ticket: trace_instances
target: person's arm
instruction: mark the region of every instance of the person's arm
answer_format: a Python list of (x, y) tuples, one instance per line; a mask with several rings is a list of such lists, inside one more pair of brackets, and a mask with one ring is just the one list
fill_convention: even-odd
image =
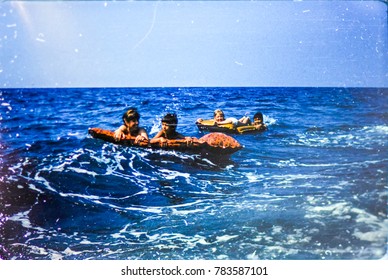
[(192, 146), (194, 140), (196, 140), (196, 138), (190, 137), (186, 137), (184, 138), (188, 146)]
[(153, 143), (158, 143), (158, 142), (162, 143), (167, 141), (168, 140), (164, 137), (163, 136), (163, 132), (162, 130), (158, 132), (150, 141), (151, 145)]
[(243, 124), (244, 125), (251, 125), (251, 121), (249, 117), (247, 116), (245, 116), (239, 119), (239, 123)]
[(142, 141), (147, 141), (147, 143), (149, 139), (148, 136), (147, 132), (142, 128), (139, 128), (139, 132), (137, 136), (136, 135), (135, 143), (138, 143)]
[(220, 125), (232, 123), (234, 122), (230, 119), (226, 119), (226, 120), (220, 122), (216, 122), (215, 120), (215, 124), (217, 125)]
[(150, 140), (149, 139), (147, 132), (146, 133), (145, 129), (141, 128), (140, 131), (140, 135), (143, 136), (146, 140)]
[(120, 139), (124, 139), (126, 132), (125, 134), (126, 129), (126, 126), (125, 125), (121, 125), (116, 131), (115, 129), (114, 135), (115, 139), (122, 140)]
[(263, 123), (262, 123), (258, 125), (255, 125), (255, 128), (260, 131), (263, 131), (267, 129), (267, 125)]
[(185, 140), (188, 146), (191, 146), (193, 143), (193, 138), (188, 136), (185, 136), (177, 132), (176, 131), (175, 139), (181, 139)]

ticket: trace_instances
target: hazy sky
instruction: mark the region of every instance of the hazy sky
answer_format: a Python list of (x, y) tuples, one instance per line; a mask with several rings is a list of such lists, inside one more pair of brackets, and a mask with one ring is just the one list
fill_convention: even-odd
[(387, 5), (380, 1), (217, 1), (137, 1), (133, 2), (121, 1), (116, 2), (104, 1), (49, 1), (39, 2), (8, 1), (0, 3), (0, 87), (100, 87), (189, 86), (311, 86), (388, 87), (388, 54)]

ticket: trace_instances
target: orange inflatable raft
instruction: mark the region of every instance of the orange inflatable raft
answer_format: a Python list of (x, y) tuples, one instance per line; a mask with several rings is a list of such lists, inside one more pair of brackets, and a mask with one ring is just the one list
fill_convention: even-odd
[(187, 141), (182, 139), (174, 140), (168, 140), (163, 146), (159, 142), (151, 144), (147, 141), (134, 144), (135, 137), (129, 136), (121, 140), (117, 140), (114, 136), (114, 132), (112, 131), (99, 128), (90, 128), (88, 131), (90, 135), (94, 138), (100, 139), (108, 142), (121, 145), (139, 147), (170, 150), (177, 150), (187, 152), (192, 152), (206, 154), (230, 155), (236, 152), (242, 148), (241, 144), (233, 138), (223, 133), (216, 132), (205, 135), (199, 139), (193, 138), (192, 143), (187, 143)]

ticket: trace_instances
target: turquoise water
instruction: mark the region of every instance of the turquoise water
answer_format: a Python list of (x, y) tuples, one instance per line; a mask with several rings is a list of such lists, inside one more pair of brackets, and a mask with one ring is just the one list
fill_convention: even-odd
[[(379, 259), (386, 253), (388, 229), (387, 212), (387, 175), (388, 89), (307, 88), (83, 88), (79, 89), (0, 89), (0, 108), (0, 258), (5, 259), (288, 259)], [(202, 137), (195, 125), (196, 118), (211, 118), (214, 109), (222, 108), (227, 116), (239, 117), (261, 111), (269, 128), (266, 132), (253, 135), (233, 135), (245, 147), (227, 159), (207, 158), (195, 154), (118, 146), (91, 138), (87, 133), (88, 127), (99, 127), (114, 130), (121, 124), (121, 115), (130, 106), (137, 106), (141, 114), (141, 123), (152, 137), (160, 128), (160, 119), (167, 112), (176, 112), (179, 118), (178, 131), (189, 136)]]

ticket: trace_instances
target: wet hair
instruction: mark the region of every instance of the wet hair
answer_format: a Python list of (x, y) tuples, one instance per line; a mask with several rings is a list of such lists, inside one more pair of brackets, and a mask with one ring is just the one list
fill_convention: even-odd
[(253, 117), (254, 121), (255, 119), (259, 119), (263, 121), (263, 114), (261, 112), (257, 112)]
[(124, 122), (126, 121), (128, 122), (132, 120), (136, 120), (139, 121), (140, 117), (140, 115), (135, 107), (131, 107), (123, 114), (122, 118)]
[(177, 115), (174, 113), (170, 113), (166, 114), (162, 119), (162, 122), (169, 124), (177, 124), (178, 122)]
[(214, 117), (219, 114), (222, 114), (220, 115), (224, 116), (224, 112), (220, 109), (216, 109), (214, 112)]

